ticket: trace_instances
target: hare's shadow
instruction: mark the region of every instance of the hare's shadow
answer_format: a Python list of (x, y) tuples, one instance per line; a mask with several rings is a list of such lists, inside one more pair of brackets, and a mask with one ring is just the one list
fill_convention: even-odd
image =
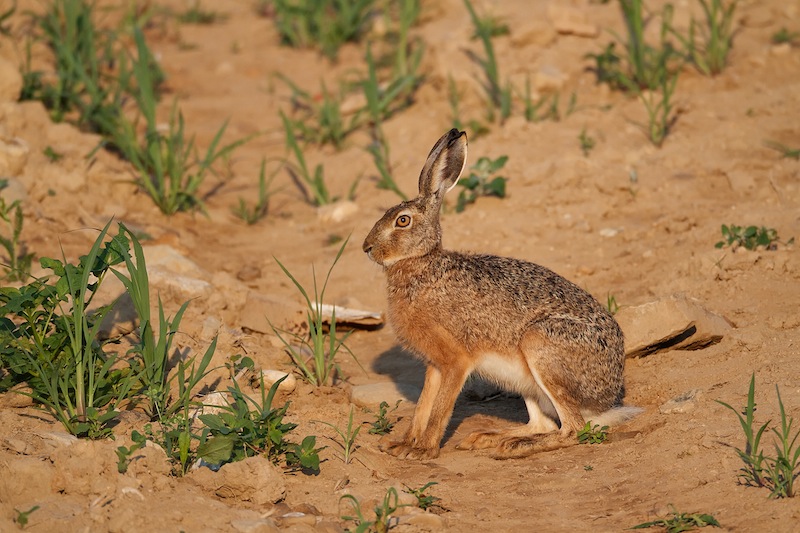
[[(521, 397), (505, 392), (500, 388), (476, 375), (472, 375), (469, 379), (456, 402), (451, 420), (445, 433), (444, 442), (449, 441), (461, 423), (472, 415), (482, 415), (498, 418), (504, 421), (521, 424), (528, 423), (528, 412)], [(394, 346), (379, 355), (374, 361), (371, 370), (378, 374), (389, 376), (394, 382), (397, 388), (408, 401), (416, 403), (424, 385), (425, 364), (399, 346)]]

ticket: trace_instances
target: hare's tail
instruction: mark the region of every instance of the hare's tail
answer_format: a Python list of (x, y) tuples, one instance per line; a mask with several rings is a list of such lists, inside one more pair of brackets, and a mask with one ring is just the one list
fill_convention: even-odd
[(644, 409), (636, 406), (618, 406), (601, 413), (583, 413), (585, 420), (591, 421), (592, 425), (607, 426), (611, 427), (619, 425), (632, 419), (644, 411)]

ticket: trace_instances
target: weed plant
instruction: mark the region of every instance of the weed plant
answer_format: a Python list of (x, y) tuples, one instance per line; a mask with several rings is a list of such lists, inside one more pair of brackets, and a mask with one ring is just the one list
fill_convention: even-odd
[(295, 183), (297, 183), (308, 202), (318, 206), (329, 204), (333, 201), (324, 179), (324, 170), (321, 164), (317, 164), (312, 175), (309, 169), (295, 133), (295, 127), (290, 119), (281, 111), (280, 114), (284, 128), (286, 148), (295, 155), (296, 164), (292, 164), (287, 161), (286, 167)]
[(170, 378), (168, 364), (172, 349), (172, 343), (189, 302), (183, 303), (173, 318), (166, 317), (160, 297), (158, 301), (158, 318), (157, 329), (151, 316), (149, 279), (142, 247), (135, 235), (120, 224), (120, 235), (127, 235), (133, 248), (134, 258), (130, 254), (127, 247), (121, 251), (128, 275), (116, 269), (111, 270), (124, 286), (131, 300), (139, 320), (138, 341), (131, 350), (134, 356), (132, 363), (138, 382), (137, 393), (143, 395), (148, 401), (144, 411), (153, 419), (169, 418), (189, 404), (193, 390), (206, 375), (216, 348), (216, 337), (211, 343), (197, 365), (195, 356), (177, 364), (177, 371)]
[(587, 421), (584, 427), (578, 431), (577, 437), (579, 444), (600, 444), (606, 441), (607, 437), (608, 426), (592, 425), (591, 421)]
[[(777, 232), (774, 228), (751, 226), (744, 227), (731, 224), (731, 225), (721, 225), (721, 231), (723, 239), (715, 244), (715, 248), (722, 248), (728, 246), (734, 248), (743, 247), (749, 250), (755, 250), (761, 248), (768, 250), (773, 250), (777, 249), (777, 245), (782, 242), (779, 238)], [(785, 243), (788, 245), (794, 243), (794, 237)]]
[(179, 22), (186, 24), (210, 25), (225, 19), (226, 17), (218, 12), (204, 8), (200, 0), (192, 0), (189, 3), (189, 7), (178, 15)]
[(385, 435), (390, 433), (394, 427), (395, 423), (388, 419), (387, 414), (396, 410), (402, 400), (398, 400), (392, 409), (389, 409), (390, 405), (386, 401), (382, 401), (379, 406), (377, 413), (371, 413), (376, 417), (375, 421), (371, 423), (368, 431), (370, 434), (381, 435)]
[(661, 527), (668, 533), (679, 533), (709, 526), (716, 527), (721, 527), (718, 521), (710, 514), (698, 513), (679, 513), (673, 506), (670, 516), (632, 526), (630, 529), (644, 529), (654, 527)]
[(272, 183), (280, 167), (267, 178), (266, 175), (266, 159), (262, 159), (259, 172), (259, 189), (256, 202), (251, 208), (243, 198), (239, 198), (239, 204), (234, 208), (232, 208), (232, 213), (249, 225), (253, 225), (267, 216), (269, 209), (269, 202), (274, 192), (272, 188)]
[(357, 42), (368, 31), (375, 7), (376, 0), (273, 0), (274, 18), (276, 27), (283, 43), (293, 47), (304, 48), (317, 47), (328, 59), (335, 59), (341, 46), (347, 42)]
[[(774, 33), (771, 38), (771, 42), (774, 44), (781, 44), (788, 43), (789, 45), (796, 46), (800, 43), (800, 32), (796, 31), (789, 31), (786, 27), (782, 27), (782, 28)], [(2, 20), (1, 16), (0, 20)]]
[(341, 518), (346, 521), (352, 521), (355, 525), (355, 529), (349, 530), (353, 533), (366, 533), (370, 532), (383, 533), (387, 532), (392, 526), (393, 516), (396, 511), (405, 504), (399, 504), (399, 496), (395, 487), (390, 487), (387, 491), (382, 500), (374, 509), (374, 519), (369, 519), (364, 516), (360, 503), (356, 497), (350, 494), (342, 496), (339, 500), (348, 500), (352, 508), (354, 515), (343, 515)]
[[(787, 416), (777, 385), (776, 390), (780, 416), (780, 429), (770, 428), (770, 420), (759, 426), (755, 425), (754, 414), (756, 409), (755, 396), (755, 375), (753, 374), (750, 382), (746, 405), (741, 412), (724, 402), (716, 401), (736, 414), (745, 436), (745, 446), (743, 450), (736, 447), (737, 454), (744, 464), (739, 473), (739, 482), (746, 486), (763, 487), (769, 489), (771, 498), (789, 498), (795, 496), (794, 483), (800, 474), (800, 430), (795, 430), (793, 418)], [(761, 446), (761, 439), (768, 428), (778, 440), (773, 440), (775, 456), (766, 456)]]
[(330, 439), (341, 448), (343, 464), (350, 464), (353, 455), (358, 447), (355, 442), (362, 426), (354, 423), (354, 409), (351, 405), (348, 421), (347, 428), (342, 428), (329, 422), (318, 420), (314, 421), (323, 424), (333, 429), (340, 440), (340, 442), (333, 438)]
[(377, 184), (378, 188), (392, 191), (396, 194), (404, 201), (409, 199), (400, 189), (394, 178), (391, 168), (390, 157), (390, 149), (387, 141), (383, 134), (382, 130), (376, 127), (373, 131), (373, 141), (366, 147), (372, 158), (378, 173), (378, 179)]
[[(21, 234), (23, 229), (24, 217), (20, 200), (9, 203), (0, 195), (0, 219), (6, 224), (8, 235), (0, 235), (0, 245), (5, 253), (2, 264), (5, 268), (4, 280), (12, 282), (16, 281), (25, 282), (30, 276), (32, 259), (34, 254), (28, 252), (25, 244), (21, 242)], [(0, 179), (0, 191), (4, 184)]]
[(130, 464), (132, 454), (145, 446), (147, 440), (145, 436), (134, 429), (131, 434), (132, 445), (128, 447), (126, 446), (120, 446), (115, 450), (118, 460), (117, 464), (118, 472), (121, 474), (125, 474)]
[(16, 514), (14, 521), (20, 529), (24, 529), (27, 526), (30, 519), (30, 515), (39, 509), (40, 509), (40, 505), (35, 505), (26, 511), (20, 511), (15, 508), (14, 510)]
[(693, 18), (690, 23), (689, 32), (686, 37), (670, 27), (670, 32), (679, 40), (683, 48), (683, 52), (687, 59), (693, 63), (700, 72), (707, 76), (715, 76), (723, 70), (727, 63), (727, 58), (732, 46), (734, 32), (734, 14), (738, 0), (733, 0), (726, 2), (722, 0), (699, 0), (704, 16), (704, 23), (699, 23)]
[(274, 383), (267, 393), (262, 376), (260, 386), (261, 396), (259, 401), (253, 399), (242, 392), (237, 381), (233, 379), (233, 386), (227, 389), (232, 399), (227, 405), (222, 406), (219, 414), (203, 414), (198, 417), (210, 431), (209, 436), (197, 449), (197, 455), (210, 464), (219, 465), (240, 460), (257, 455), (262, 455), (276, 464), (283, 458), (290, 468), (298, 468), (319, 472), (319, 459), (315, 437), (301, 445), (294, 445), (286, 439), (286, 435), (298, 426), (283, 420), (289, 406), (288, 401), (283, 407), (277, 408), (272, 407), (274, 397), (283, 378)]
[(132, 395), (136, 377), (116, 356), (105, 352), (99, 333), (101, 323), (114, 304), (106, 305), (89, 312), (90, 305), (109, 269), (123, 260), (123, 252), (129, 245), (122, 231), (104, 245), (110, 221), (98, 235), (88, 255), (81, 257), (77, 265), (48, 258), (41, 258), (42, 266), (53, 271), (55, 282), (42, 278), (20, 288), (0, 287), (0, 359), (6, 372), (3, 388), (26, 380), (31, 389), (27, 394), (49, 411), (71, 434), (93, 438), (107, 437), (110, 433), (109, 423), (116, 414), (118, 406)]
[[(612, 88), (638, 94), (642, 89), (652, 90), (662, 87), (673, 68), (671, 64), (677, 57), (676, 51), (668, 39), (671, 32), (671, 9), (665, 9), (661, 15), (660, 44), (654, 47), (646, 42), (644, 36), (646, 24), (642, 0), (619, 0), (626, 29), (626, 38), (614, 33), (616, 42), (610, 42), (601, 54), (587, 54), (587, 58), (595, 60), (594, 70), (599, 83), (608, 83)], [(624, 45), (624, 56), (618, 55), (616, 48), (617, 43)]]
[(585, 127), (581, 131), (578, 137), (579, 144), (581, 151), (585, 157), (589, 157), (591, 150), (596, 146), (596, 141), (593, 137), (589, 135)]
[(17, 0), (13, 0), (13, 1), (10, 7), (4, 11), (0, 12), (0, 34), (7, 36), (11, 36), (11, 32), (10, 28), (6, 27), (5, 24), (15, 13), (17, 8)]
[[(337, 337), (335, 307), (326, 331), (322, 315), (322, 304), (332, 270), (340, 258), (349, 240), (349, 236), (341, 246), (328, 271), (320, 291), (317, 281), (315, 269), (312, 264), (313, 288), (313, 300), (309, 297), (309, 293), (277, 258), (275, 259), (281, 269), (302, 295), (306, 303), (306, 316), (308, 327), (308, 335), (302, 335), (280, 330), (273, 325), (271, 327), (286, 348), (294, 367), (307, 382), (315, 386), (323, 386), (332, 383), (339, 372), (336, 357), (340, 350), (346, 351), (357, 362), (357, 360), (345, 343), (351, 332), (345, 333), (341, 338)], [(307, 356), (306, 352), (312, 355)]]
[(783, 158), (788, 158), (796, 160), (800, 160), (800, 148), (792, 148), (780, 143), (772, 141), (765, 141), (764, 145), (768, 147), (779, 152)]
[(433, 486), (438, 484), (438, 482), (429, 482), (419, 488), (413, 488), (406, 486), (404, 492), (413, 496), (417, 499), (417, 507), (425, 511), (435, 508), (444, 509), (441, 504), (437, 503), (442, 499), (426, 493), (426, 491)]
[(661, 86), (659, 91), (642, 91), (638, 92), (639, 99), (644, 105), (646, 109), (648, 117), (648, 122), (646, 130), (649, 140), (657, 147), (661, 147), (666, 137), (674, 125), (677, 117), (673, 113), (674, 102), (672, 100), (678, 78), (678, 74), (669, 74), (667, 77), (661, 80)]
[(501, 156), (493, 160), (487, 157), (481, 157), (470, 169), (469, 175), (458, 182), (463, 188), (458, 195), (455, 208), (456, 212), (463, 212), (467, 205), (474, 203), (479, 196), (494, 196), (500, 198), (504, 198), (506, 194), (506, 186), (507, 178), (493, 175), (503, 168), (508, 160), (508, 156)]

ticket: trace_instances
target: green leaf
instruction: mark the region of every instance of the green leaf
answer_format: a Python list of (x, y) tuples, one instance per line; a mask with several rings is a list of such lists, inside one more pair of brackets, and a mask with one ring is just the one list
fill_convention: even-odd
[(216, 436), (209, 439), (198, 447), (197, 452), (198, 457), (211, 464), (218, 465), (230, 460), (233, 453), (234, 445), (237, 439), (235, 435), (226, 435), (224, 436)]

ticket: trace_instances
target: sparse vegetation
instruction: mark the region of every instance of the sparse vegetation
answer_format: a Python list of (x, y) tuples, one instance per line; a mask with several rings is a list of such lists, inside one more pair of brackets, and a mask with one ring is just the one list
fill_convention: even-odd
[(243, 198), (239, 198), (239, 203), (236, 207), (232, 208), (232, 213), (249, 225), (253, 225), (267, 216), (269, 209), (269, 202), (274, 192), (272, 188), (273, 181), (280, 167), (266, 178), (266, 159), (262, 159), (259, 172), (259, 187), (256, 202), (252, 207), (248, 206), (248, 202)]
[(662, 527), (668, 533), (679, 533), (709, 526), (716, 527), (721, 527), (718, 521), (710, 514), (698, 513), (680, 513), (673, 507), (669, 516), (652, 521), (639, 524), (631, 527), (630, 529), (642, 529), (654, 527)]
[[(26, 281), (30, 275), (32, 259), (34, 254), (27, 251), (27, 246), (20, 240), (24, 222), (24, 216), (20, 200), (8, 203), (4, 197), (0, 196), (0, 218), (5, 224), (4, 234), (0, 234), (0, 246), (4, 251), (4, 256), (0, 256), (0, 263), (5, 269), (4, 278), (8, 281)], [(6, 185), (6, 180), (0, 180), (0, 192)]]
[(276, 257), (275, 260), (281, 269), (302, 295), (306, 303), (306, 314), (308, 333), (304, 335), (280, 330), (273, 325), (273, 330), (285, 347), (295, 368), (306, 381), (315, 386), (322, 386), (333, 382), (339, 370), (336, 357), (340, 350), (346, 351), (357, 363), (357, 360), (345, 343), (351, 332), (345, 333), (341, 338), (337, 337), (335, 307), (328, 326), (323, 323), (322, 308), (324, 296), (331, 273), (342, 254), (349, 240), (349, 236), (341, 246), (328, 271), (320, 291), (318, 287), (315, 270), (312, 264), (313, 288), (313, 301), (308, 292)]
[(261, 398), (256, 400), (244, 394), (234, 378), (232, 387), (227, 388), (231, 399), (217, 414), (203, 414), (198, 417), (209, 430), (209, 436), (199, 445), (196, 455), (214, 466), (241, 460), (256, 455), (263, 455), (275, 464), (283, 457), (288, 467), (305, 469), (315, 472), (319, 472), (319, 458), (315, 438), (300, 445), (294, 445), (286, 440), (286, 435), (298, 425), (282, 421), (289, 407), (288, 402), (278, 409), (271, 406), (278, 388), (285, 377), (277, 381), (266, 392), (262, 375), (260, 384)]
[[(780, 428), (770, 427), (770, 420), (759, 426), (755, 426), (755, 374), (752, 374), (747, 397), (747, 404), (741, 412), (725, 402), (716, 400), (722, 405), (735, 413), (745, 435), (745, 446), (743, 450), (736, 447), (736, 452), (744, 464), (739, 474), (739, 481), (742, 485), (768, 488), (771, 498), (789, 498), (795, 495), (794, 482), (800, 474), (800, 430), (794, 430), (794, 421), (792, 417), (788, 417), (777, 384), (776, 388), (780, 417)], [(769, 428), (777, 439), (773, 441), (775, 456), (766, 455), (761, 447), (761, 439)]]
[(683, 47), (683, 52), (687, 59), (693, 63), (700, 72), (707, 76), (714, 76), (722, 72), (727, 63), (727, 57), (732, 47), (734, 32), (734, 14), (738, 0), (731, 0), (727, 2), (721, 0), (699, 0), (704, 16), (704, 23), (698, 23), (693, 17), (690, 23), (688, 35), (684, 36), (670, 27), (670, 31), (681, 43)]
[(376, 420), (370, 424), (369, 434), (384, 435), (389, 434), (392, 430), (395, 424), (395, 422), (390, 421), (387, 417), (388, 413), (397, 409), (402, 400), (398, 400), (391, 410), (389, 408), (389, 404), (385, 401), (381, 402), (377, 413), (371, 413), (375, 416)]
[(800, 42), (800, 32), (796, 31), (789, 31), (786, 27), (782, 27), (782, 28), (774, 33), (771, 38), (771, 42), (774, 44), (782, 44), (787, 43), (793, 46), (797, 46)]
[(779, 152), (783, 158), (788, 158), (796, 160), (800, 160), (800, 148), (792, 148), (781, 143), (776, 142), (772, 141), (765, 141), (764, 144), (766, 147), (770, 148)]
[(403, 505), (399, 503), (399, 496), (395, 487), (390, 487), (385, 494), (380, 504), (377, 505), (374, 510), (374, 519), (369, 519), (365, 517), (358, 499), (352, 495), (348, 494), (341, 497), (340, 500), (348, 500), (352, 507), (353, 515), (343, 515), (341, 518), (346, 521), (353, 521), (356, 529), (350, 530), (354, 533), (366, 533), (370, 532), (383, 533), (387, 532), (390, 528), (393, 515)]
[[(724, 225), (720, 226), (723, 239), (715, 244), (715, 248), (722, 248), (728, 245), (734, 249), (739, 247), (743, 247), (749, 250), (755, 250), (761, 248), (767, 250), (773, 250), (777, 249), (777, 245), (782, 242), (779, 238), (776, 230), (773, 228), (750, 226)], [(784, 244), (792, 244), (794, 241), (794, 237)]]
[(501, 156), (493, 160), (487, 157), (481, 157), (471, 168), (468, 176), (459, 180), (459, 184), (463, 187), (458, 196), (455, 208), (456, 212), (463, 212), (467, 205), (474, 203), (479, 196), (493, 196), (504, 199), (506, 192), (506, 183), (508, 179), (502, 176), (494, 175), (503, 168), (508, 160), (508, 156)]
[(582, 152), (585, 157), (588, 157), (591, 151), (595, 147), (596, 143), (594, 138), (588, 134), (585, 126), (581, 131), (578, 137), (579, 144)]
[(429, 482), (418, 488), (412, 488), (406, 485), (406, 489), (403, 491), (414, 496), (417, 500), (417, 507), (426, 511), (435, 508), (444, 509), (441, 504), (437, 503), (442, 499), (426, 493), (426, 491), (433, 486), (438, 484), (438, 482)]
[(607, 438), (608, 426), (593, 425), (591, 421), (587, 421), (584, 427), (578, 431), (577, 437), (579, 444), (602, 444)]
[(315, 422), (323, 424), (333, 429), (340, 440), (338, 441), (333, 438), (330, 439), (341, 448), (342, 455), (341, 457), (344, 464), (350, 464), (353, 454), (357, 450), (356, 439), (361, 429), (360, 424), (354, 424), (354, 409), (351, 405), (347, 427), (343, 429), (336, 425), (329, 422), (317, 420)]
[(26, 511), (22, 511), (15, 509), (16, 515), (14, 518), (14, 521), (20, 529), (24, 529), (28, 524), (31, 514), (40, 509), (40, 505), (35, 505)]

